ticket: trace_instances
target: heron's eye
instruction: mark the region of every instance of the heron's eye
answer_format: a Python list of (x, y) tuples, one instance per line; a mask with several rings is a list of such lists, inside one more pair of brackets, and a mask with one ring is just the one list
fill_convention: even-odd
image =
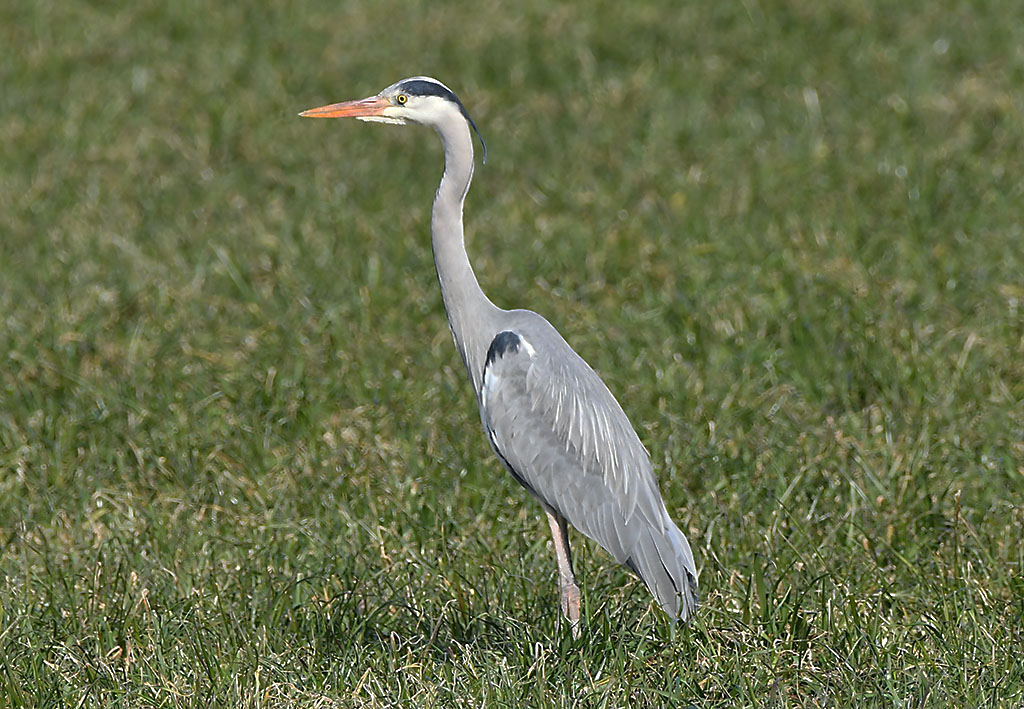
[(396, 96), (396, 100), (399, 105), (404, 105), (407, 101), (407, 96), (404, 94), (399, 94)]

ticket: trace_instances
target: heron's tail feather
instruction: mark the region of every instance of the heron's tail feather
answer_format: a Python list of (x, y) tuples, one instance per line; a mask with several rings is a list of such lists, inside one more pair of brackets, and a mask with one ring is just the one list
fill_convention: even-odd
[(694, 613), (698, 605), (696, 570), (692, 552), (686, 537), (665, 513), (666, 523), (663, 531), (652, 526), (642, 531), (626, 564), (639, 576), (667, 613), (673, 617), (685, 621)]

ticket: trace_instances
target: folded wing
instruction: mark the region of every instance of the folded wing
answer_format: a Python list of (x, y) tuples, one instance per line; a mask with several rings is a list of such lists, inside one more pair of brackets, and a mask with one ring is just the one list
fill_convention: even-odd
[(565, 342), (547, 322), (537, 316), (538, 322), (498, 333), (490, 345), (479, 388), (481, 417), (492, 446), (511, 474), (538, 499), (637, 573), (670, 615), (686, 619), (696, 608), (696, 571), (690, 546), (666, 511), (655, 480), (648, 455), (621, 407), (596, 373)]

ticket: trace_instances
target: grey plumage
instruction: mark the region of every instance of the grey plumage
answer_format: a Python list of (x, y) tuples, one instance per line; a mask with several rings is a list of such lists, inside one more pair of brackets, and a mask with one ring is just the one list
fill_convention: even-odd
[(696, 608), (696, 570), (688, 541), (667, 514), (646, 451), (615, 398), (597, 375), (544, 318), (534, 313), (520, 310), (507, 312), (507, 332), (515, 333), (522, 344), (487, 362), (478, 390), (482, 422), (490, 443), (506, 467), (544, 506), (562, 515), (574, 526), (636, 572), (670, 615), (686, 619)]
[(493, 305), (480, 288), (465, 251), (461, 209), (473, 175), (472, 123), (463, 105), (445, 85), (427, 77), (415, 77), (393, 84), (375, 97), (313, 109), (301, 115), (332, 117), (348, 116), (387, 123), (420, 123), (434, 127), (444, 146), (445, 169), (433, 206), (431, 228), (434, 257), (452, 335), (476, 393), (481, 420), (489, 442), (505, 467), (545, 508), (554, 539), (563, 609), (576, 631), (580, 600), (571, 566), (565, 520), (591, 538), (638, 575), (670, 616), (686, 620), (697, 608), (696, 566), (688, 541), (670, 517), (661, 498), (648, 455), (621, 407), (600, 378), (543, 317), (528, 310), (503, 310)]

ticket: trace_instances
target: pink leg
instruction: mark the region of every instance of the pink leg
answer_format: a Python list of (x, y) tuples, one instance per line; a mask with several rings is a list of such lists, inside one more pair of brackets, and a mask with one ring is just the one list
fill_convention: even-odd
[(562, 614), (569, 620), (574, 639), (579, 637), (579, 625), (581, 597), (580, 591), (573, 574), (569, 544), (567, 522), (562, 516), (553, 511), (547, 510), (547, 515), (553, 539), (558, 567)]

